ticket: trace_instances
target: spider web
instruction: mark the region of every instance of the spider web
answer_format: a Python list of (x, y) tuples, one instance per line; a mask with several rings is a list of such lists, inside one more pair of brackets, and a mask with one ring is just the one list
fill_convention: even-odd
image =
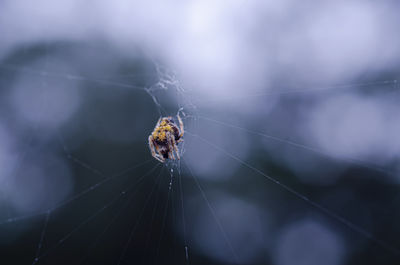
[[(78, 65), (79, 60), (66, 56), (76, 50), (92, 59), (101, 54), (111, 54), (109, 49), (97, 46), (79, 47), (62, 43), (47, 44), (19, 49), (0, 65), (3, 94), (17, 102), (30, 103), (23, 95), (35, 96), (24, 90), (25, 79), (34, 85), (29, 89), (37, 89), (39, 103), (18, 114), (24, 117), (16, 122), (9, 120), (4, 122), (16, 132), (16, 145), (11, 147), (17, 158), (2, 181), (3, 191), (12, 190), (16, 195), (5, 192), (0, 224), (5, 239), (2, 243), (2, 256), (11, 264), (156, 264), (160, 263), (183, 264), (279, 263), (279, 250), (272, 245), (292, 236), (290, 222), (299, 226), (308, 237), (314, 233), (334, 251), (326, 253), (345, 256), (344, 252), (337, 249), (339, 242), (349, 246), (346, 252), (361, 248), (389, 260), (395, 260), (399, 253), (395, 238), (384, 225), (391, 221), (378, 216), (385, 209), (391, 210), (389, 200), (395, 192), (384, 183), (388, 180), (376, 181), (376, 177), (389, 178), (397, 177), (393, 166), (383, 166), (367, 159), (347, 155), (338, 157), (325, 150), (288, 137), (266, 133), (264, 128), (253, 125), (260, 120), (248, 121), (246, 114), (235, 110), (239, 100), (260, 107), (268, 98), (286, 95), (288, 101), (305, 94), (338, 93), (366, 88), (386, 87), (389, 93), (399, 91), (396, 79), (333, 86), (280, 89), (276, 92), (225, 96), (216, 98), (202, 98), (179, 83), (179, 76), (161, 64), (142, 56), (126, 59), (116, 52), (88, 65)], [(324, 186), (301, 182), (295, 178), (295, 174), (275, 161), (274, 153), (283, 146), (296, 155), (310, 156), (312, 160), (328, 168), (345, 165), (349, 176), (367, 175), (380, 191), (378, 211), (369, 219), (364, 211), (352, 213), (351, 210), (372, 202), (353, 199), (346, 191), (359, 184), (356, 180)], [(175, 115), (180, 112), (185, 124), (185, 146), (179, 146), (183, 159), (162, 165), (150, 157), (146, 140), (159, 116)], [(69, 112), (70, 116), (50, 112), (64, 122), (50, 119), (48, 112), (56, 108), (48, 94), (55, 84), (60, 85), (65, 97), (82, 102), (73, 110), (65, 107), (64, 114)], [(241, 141), (254, 141), (260, 145), (265, 141), (272, 149), (265, 153), (255, 147), (250, 151)], [(33, 182), (50, 180), (40, 175), (52, 176), (63, 185), (41, 183), (42, 187), (35, 187)], [(3, 111), (19, 111), (4, 99)], [(223, 165), (218, 166), (207, 160), (208, 155)], [(347, 198), (355, 205), (346, 209)], [(27, 115), (35, 108), (39, 116)], [(7, 86), (16, 88), (17, 92), (9, 92)], [(285, 255), (291, 255), (290, 248), (285, 248)], [(110, 67), (95, 67), (96, 62)], [(365, 219), (380, 225), (376, 228)], [(107, 51), (91, 54), (91, 50)], [(363, 192), (371, 192), (368, 184)], [(225, 102), (222, 113), (220, 102)], [(361, 258), (354, 253), (353, 259)], [(67, 100), (65, 106), (72, 102)]]

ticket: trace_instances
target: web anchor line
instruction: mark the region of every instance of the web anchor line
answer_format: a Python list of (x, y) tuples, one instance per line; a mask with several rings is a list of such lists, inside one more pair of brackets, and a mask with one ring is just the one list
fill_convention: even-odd
[[(279, 91), (275, 91), (264, 93), (257, 93), (251, 94), (237, 95), (225, 97), (218, 97), (218, 100), (230, 100), (247, 98), (270, 97), (283, 96), (287, 95), (300, 94), (314, 92), (324, 92), (354, 88), (369, 87), (381, 85), (386, 86), (394, 85), (395, 87), (399, 83), (397, 79), (393, 79), (391, 80), (383, 80), (361, 83), (343, 84), (339, 85), (327, 86), (323, 86), (308, 88), (301, 88), (283, 89)], [(200, 101), (202, 102), (213, 102), (217, 100), (216, 98), (210, 98), (206, 99)]]
[(186, 224), (185, 217), (184, 200), (184, 196), (182, 184), (182, 178), (181, 174), (179, 174), (178, 183), (179, 183), (180, 195), (181, 206), (182, 214), (182, 222), (183, 228), (184, 244), (185, 256), (186, 264), (188, 265), (189, 263), (189, 257), (187, 240), (186, 235)]
[(184, 163), (190, 175), (194, 181), (202, 196), (214, 219), (217, 224), (220, 231), (234, 258), (237, 264), (238, 262), (239, 264), (239, 259), (237, 254), (233, 247), (231, 242), (220, 221), (215, 211), (206, 195), (203, 188), (201, 186), (199, 181), (195, 175), (193, 173), (191, 169), (185, 161)]
[(128, 249), (129, 245), (131, 242), (133, 238), (135, 232), (141, 220), (149, 202), (151, 197), (154, 192), (156, 187), (159, 183), (161, 180), (161, 178), (160, 177), (163, 171), (163, 167), (158, 174), (156, 178), (156, 180), (151, 191), (148, 196), (140, 213), (138, 219), (137, 219), (135, 224), (132, 228), (127, 242), (125, 245), (117, 264), (118, 265), (120, 265), (124, 258)]
[(287, 185), (268, 175), (250, 164), (246, 162), (215, 144), (198, 135), (198, 134), (191, 133), (186, 130), (186, 133), (195, 137), (217, 150), (225, 154), (234, 160), (257, 173), (272, 182), (276, 184), (288, 192), (299, 198), (320, 211), (329, 216), (348, 227), (352, 230), (376, 243), (378, 245), (395, 255), (400, 257), (400, 250), (387, 242), (376, 237), (371, 233), (367, 231), (355, 224), (318, 203), (310, 199)]
[(377, 166), (370, 162), (347, 156), (342, 158), (338, 157), (334, 157), (334, 156), (320, 149), (312, 147), (293, 141), (285, 139), (264, 133), (256, 131), (250, 130), (246, 128), (238, 126), (203, 116), (199, 116), (199, 118), (204, 120), (225, 126), (241, 130), (251, 134), (260, 136), (264, 138), (270, 139), (274, 141), (279, 142), (319, 154), (331, 159), (336, 159), (340, 160), (362, 167), (383, 173), (389, 176), (393, 176), (396, 175), (392, 172)]
[(99, 233), (94, 242), (90, 245), (86, 255), (83, 257), (79, 263), (80, 265), (85, 263), (86, 260), (90, 257), (91, 251), (95, 249), (100, 240), (120, 216), (128, 207), (130, 205), (134, 198), (135, 193), (137, 189), (142, 183), (142, 182), (146, 176), (153, 172), (153, 171), (159, 167), (159, 165), (156, 165), (155, 167), (140, 177), (138, 181), (133, 184), (127, 189), (122, 192), (123, 195), (125, 195), (127, 191), (131, 189), (131, 188), (135, 188), (130, 196), (130, 198), (126, 200), (125, 204), (121, 207), (113, 217), (106, 227)]
[(93, 220), (112, 205), (115, 203), (129, 191), (133, 189), (139, 185), (145, 178), (145, 177), (158, 168), (159, 165), (156, 165), (153, 167), (144, 174), (135, 182), (127, 188), (115, 195), (111, 200), (98, 210), (83, 221), (71, 231), (65, 235), (53, 246), (48, 249), (42, 254), (38, 257), (37, 258), (38, 261), (49, 255), (52, 252), (61, 245), (67, 240), (74, 234), (80, 230), (83, 226), (87, 224)]
[(170, 172), (170, 181), (168, 187), (168, 191), (166, 204), (163, 217), (161, 232), (157, 248), (155, 258), (155, 263), (157, 263), (157, 261), (164, 233), (166, 223), (167, 213), (168, 215), (169, 203), (170, 199), (172, 190), (173, 178), (173, 169), (171, 168), (169, 172)]
[[(123, 171), (122, 172), (109, 177), (104, 178), (104, 179), (97, 183), (85, 189), (77, 194), (66, 200), (57, 204), (53, 207), (44, 211), (43, 211), (36, 213), (21, 216), (9, 218), (2, 221), (0, 221), (0, 225), (20, 221), (38, 216), (43, 215), (50, 211), (51, 212), (56, 210), (63, 206), (68, 204), (96, 189), (113, 179), (124, 176), (132, 170), (139, 167), (152, 161), (152, 159), (149, 159), (145, 161), (135, 165)], [(79, 163), (82, 167), (84, 165), (80, 163)], [(75, 158), (71, 160), (76, 160), (76, 158)], [(101, 176), (105, 176), (102, 173)]]
[[(150, 225), (150, 227), (152, 227), (155, 219), (156, 211), (158, 207), (158, 203), (160, 199), (160, 193), (157, 193), (155, 202), (152, 213), (151, 218), (149, 223)], [(145, 250), (144, 252), (146, 253), (148, 249), (150, 240), (151, 238), (152, 233), (152, 229), (150, 229), (149, 234), (148, 232), (147, 238), (145, 242)], [(143, 256), (141, 263), (141, 264), (145, 264), (143, 263), (145, 260), (145, 256)], [(163, 182), (161, 180), (159, 185)]]
[(43, 228), (40, 238), (40, 239), (36, 253), (34, 260), (32, 264), (32, 265), (36, 264), (39, 260), (39, 257), (42, 247), (45, 236), (46, 231), (48, 224), (51, 212), (52, 211), (47, 211), (47, 212)]

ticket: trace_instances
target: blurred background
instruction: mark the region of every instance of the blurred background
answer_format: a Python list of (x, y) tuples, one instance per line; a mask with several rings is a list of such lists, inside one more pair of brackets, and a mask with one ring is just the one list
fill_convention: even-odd
[[(0, 0), (0, 254), (3, 264), (261, 264), (287, 265), (399, 264), (400, 256), (400, 191), (400, 105), (399, 68), (400, 64), (399, 3), (395, 1), (300, 1), (287, 0), (177, 1), (98, 1)], [(184, 143), (179, 144), (182, 160), (162, 165), (150, 156), (147, 139), (160, 116), (175, 116), (179, 110), (185, 125)]]

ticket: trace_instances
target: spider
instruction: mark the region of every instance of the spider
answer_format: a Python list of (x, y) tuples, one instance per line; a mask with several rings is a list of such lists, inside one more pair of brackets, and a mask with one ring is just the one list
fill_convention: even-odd
[(183, 123), (178, 113), (177, 117), (179, 122), (179, 128), (171, 116), (167, 117), (160, 117), (152, 133), (148, 138), (149, 146), (152, 156), (159, 161), (163, 163), (168, 159), (180, 159), (180, 157), (177, 146), (179, 143), (183, 141), (182, 137), (184, 133), (184, 128)]

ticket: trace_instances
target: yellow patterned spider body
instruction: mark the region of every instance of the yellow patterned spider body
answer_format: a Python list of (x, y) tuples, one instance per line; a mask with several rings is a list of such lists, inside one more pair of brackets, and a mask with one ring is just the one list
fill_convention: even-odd
[(177, 145), (183, 141), (182, 137), (184, 133), (184, 128), (183, 123), (178, 112), (177, 119), (178, 117), (179, 126), (175, 123), (172, 117), (163, 117), (159, 119), (153, 131), (148, 138), (148, 142), (151, 153), (154, 158), (163, 163), (168, 159), (174, 160), (176, 159), (180, 159), (180, 157)]

